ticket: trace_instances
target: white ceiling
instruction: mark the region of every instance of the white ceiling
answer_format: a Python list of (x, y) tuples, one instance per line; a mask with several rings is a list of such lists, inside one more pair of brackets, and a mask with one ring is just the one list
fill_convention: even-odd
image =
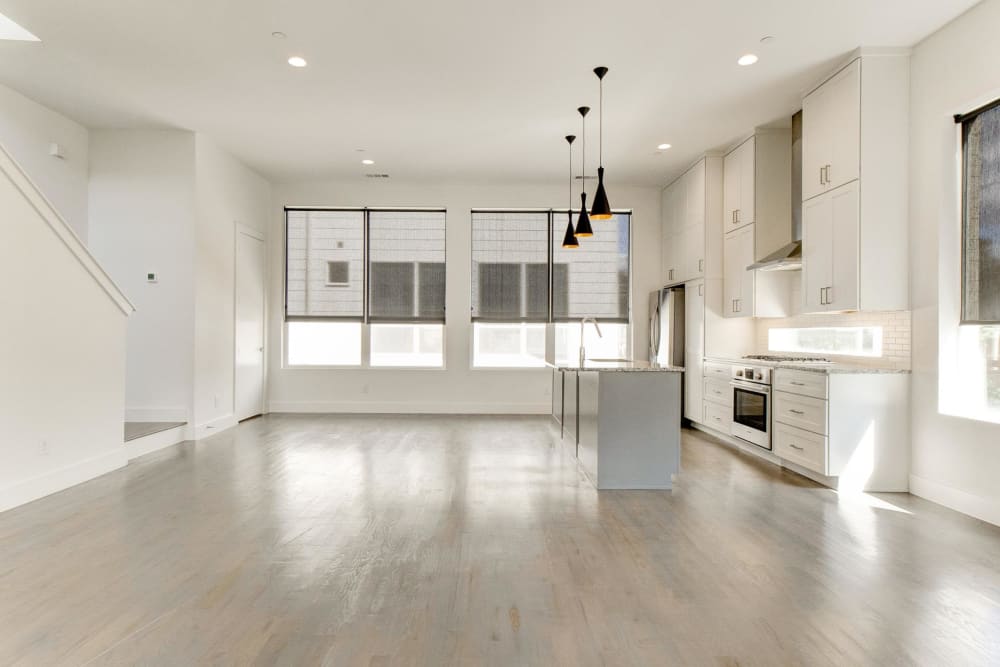
[[(41, 43), (0, 42), (0, 81), (91, 127), (181, 127), (206, 133), (267, 176), (280, 181), (363, 177), (364, 171), (388, 172), (393, 179), (521, 182), (557, 180), (566, 174), (565, 133), (580, 134), (576, 106), (597, 104), (596, 65), (611, 67), (605, 85), (605, 162), (609, 183), (661, 184), (706, 149), (722, 147), (759, 125), (790, 115), (798, 108), (801, 93), (835, 62), (857, 46), (910, 46), (975, 4), (976, 0), (625, 0), (614, 2), (547, 0), (368, 0), (355, 2), (323, 0), (172, 0), (164, 3), (129, 0), (0, 0), (0, 11), (40, 37)], [(596, 110), (588, 123), (588, 158), (597, 158)], [(748, 69), (736, 65), (737, 56), (753, 51), (761, 61)], [(293, 53), (308, 58), (309, 67), (295, 70), (285, 63)], [(664, 155), (654, 149), (661, 141), (674, 144)], [(377, 160), (374, 168), (361, 167), (362, 156)], [(776, 38), (766, 46), (758, 41), (767, 34)], [(273, 39), (272, 31), (286, 32), (287, 39)]]

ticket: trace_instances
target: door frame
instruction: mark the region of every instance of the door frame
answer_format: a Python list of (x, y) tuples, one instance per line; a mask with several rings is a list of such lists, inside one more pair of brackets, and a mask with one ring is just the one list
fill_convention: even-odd
[(261, 383), (262, 390), (261, 399), (261, 416), (268, 413), (267, 407), (268, 347), (268, 319), (269, 309), (268, 294), (269, 280), (268, 251), (266, 237), (263, 233), (238, 221), (234, 221), (233, 250), (233, 320), (232, 324), (233, 338), (232, 358), (233, 362), (232, 391), (232, 416), (238, 422), (239, 418), (237, 412), (237, 342), (238, 328), (237, 315), (238, 277), (238, 262), (237, 258), (239, 237), (242, 234), (257, 240), (264, 244), (263, 289), (263, 310), (262, 314), (263, 336), (262, 374)]

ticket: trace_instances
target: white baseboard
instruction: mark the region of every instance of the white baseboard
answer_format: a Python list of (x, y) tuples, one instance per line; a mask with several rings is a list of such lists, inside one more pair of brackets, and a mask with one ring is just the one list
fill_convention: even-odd
[(120, 446), (113, 450), (85, 460), (47, 472), (36, 477), (16, 483), (0, 490), (0, 512), (7, 510), (68, 488), (97, 477), (126, 465), (127, 460), (124, 448)]
[(175, 428), (155, 433), (126, 442), (125, 446), (127, 457), (130, 462), (135, 459), (144, 455), (175, 445), (188, 439), (189, 429), (188, 425), (183, 425)]
[(130, 422), (185, 422), (189, 421), (188, 412), (185, 408), (178, 407), (172, 408), (151, 408), (125, 407), (125, 421)]
[(915, 475), (909, 476), (910, 493), (930, 501), (995, 525), (1000, 525), (1000, 500), (976, 495)]
[(204, 423), (189, 427), (186, 439), (193, 439), (197, 440), (219, 433), (235, 426), (238, 422), (234, 414), (229, 414)]
[(550, 402), (540, 403), (505, 403), (386, 401), (276, 401), (269, 404), (269, 412), (301, 413), (349, 413), (380, 414), (499, 414), (522, 415), (551, 415), (551, 406)]

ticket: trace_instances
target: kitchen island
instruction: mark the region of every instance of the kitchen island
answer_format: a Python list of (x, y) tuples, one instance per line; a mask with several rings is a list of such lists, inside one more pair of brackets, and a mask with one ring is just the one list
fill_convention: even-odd
[(589, 479), (599, 489), (671, 489), (673, 475), (679, 471), (680, 458), (681, 394), (683, 368), (657, 365), (642, 361), (608, 360), (588, 360), (582, 365), (547, 364), (553, 369), (553, 418), (560, 423), (563, 442), (575, 455)]

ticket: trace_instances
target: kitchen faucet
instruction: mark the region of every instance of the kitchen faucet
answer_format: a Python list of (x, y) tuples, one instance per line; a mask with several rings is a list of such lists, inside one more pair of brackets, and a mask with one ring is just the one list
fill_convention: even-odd
[(579, 364), (580, 368), (583, 368), (585, 364), (586, 358), (584, 343), (584, 331), (585, 323), (590, 322), (593, 324), (599, 337), (603, 338), (600, 328), (596, 319), (589, 317), (583, 317), (580, 322), (580, 337), (579, 360)]

